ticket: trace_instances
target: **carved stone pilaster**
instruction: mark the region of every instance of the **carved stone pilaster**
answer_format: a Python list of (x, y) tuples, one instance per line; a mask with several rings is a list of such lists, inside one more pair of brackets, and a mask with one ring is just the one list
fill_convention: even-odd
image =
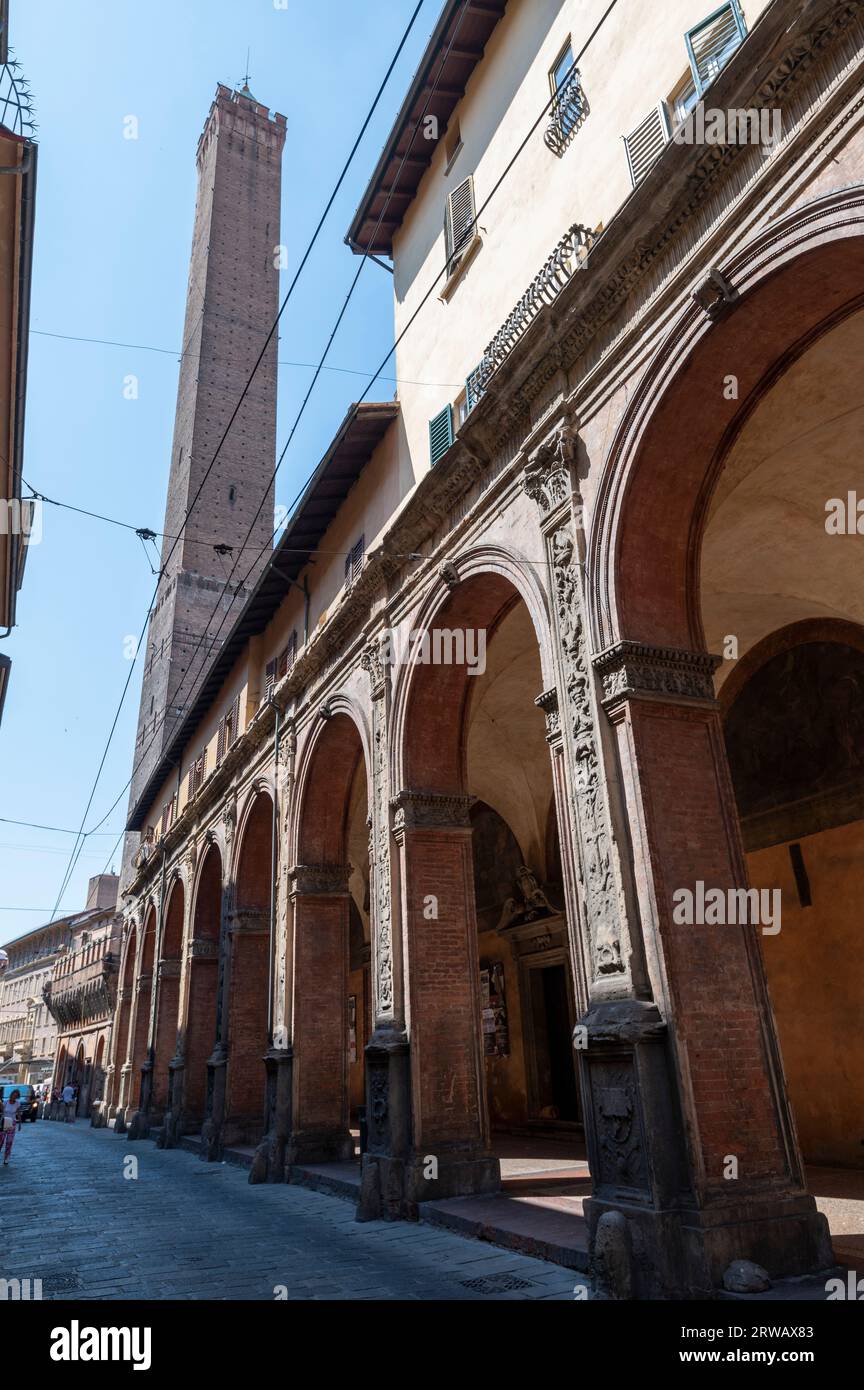
[(392, 801), (394, 835), (412, 828), (437, 829), (470, 829), (469, 807), (470, 799), (467, 795), (434, 793), (403, 790)]
[(526, 492), (537, 502), (550, 565), (559, 694), (557, 702), (548, 691), (537, 702), (547, 715), (550, 742), (561, 737), (567, 770), (568, 796), (577, 842), (576, 866), (587, 919), (590, 973), (595, 984), (609, 980), (622, 982), (629, 977), (629, 950), (622, 892), (614, 850), (595, 709), (595, 695), (586, 634), (582, 580), (574, 512), (582, 504), (571, 483), (576, 449), (575, 430), (565, 419), (529, 457), (523, 481)]
[(222, 818), (226, 849), (229, 855), (236, 831), (237, 819), (237, 813), (236, 804), (233, 800), (226, 803), (222, 813)]
[(372, 710), (371, 806), (370, 844), (370, 898), (373, 910), (372, 935), (373, 948), (374, 1014), (376, 1022), (393, 1020), (395, 1013), (390, 844), (388, 731), (389, 727), (389, 667), (381, 641), (376, 638), (363, 652), (361, 663), (371, 680)]
[(346, 864), (326, 864), (324, 865), (295, 865), (289, 871), (290, 894), (292, 898), (299, 896), (343, 895), (348, 893), (348, 884), (349, 870)]
[(626, 699), (637, 698), (676, 702), (717, 704), (714, 686), (714, 674), (723, 659), (710, 654), (647, 645), (632, 641), (622, 641), (598, 656), (593, 663), (602, 681), (604, 708), (610, 712)]

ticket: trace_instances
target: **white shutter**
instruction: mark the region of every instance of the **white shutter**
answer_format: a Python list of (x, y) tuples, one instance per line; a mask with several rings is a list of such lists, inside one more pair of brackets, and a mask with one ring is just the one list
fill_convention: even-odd
[(448, 197), (445, 222), (448, 267), (474, 232), (475, 212), (473, 177), (469, 175)]
[(632, 183), (635, 188), (647, 174), (662, 152), (670, 137), (669, 121), (665, 103), (661, 102), (624, 140)]

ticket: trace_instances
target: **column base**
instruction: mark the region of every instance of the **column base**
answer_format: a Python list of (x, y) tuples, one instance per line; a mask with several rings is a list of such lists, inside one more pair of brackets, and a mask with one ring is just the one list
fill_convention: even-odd
[(711, 1210), (657, 1211), (619, 1200), (587, 1199), (584, 1206), (592, 1254), (592, 1273), (600, 1296), (610, 1299), (687, 1300), (714, 1298), (723, 1288), (723, 1275), (734, 1260), (747, 1260), (764, 1268), (773, 1280), (829, 1271), (835, 1264), (826, 1218), (816, 1210), (814, 1199), (805, 1194), (784, 1197), (744, 1198), (727, 1207)]
[(292, 1133), (288, 1139), (285, 1152), (285, 1162), (286, 1172), (298, 1165), (351, 1161), (354, 1157), (354, 1139), (348, 1130), (308, 1131)]

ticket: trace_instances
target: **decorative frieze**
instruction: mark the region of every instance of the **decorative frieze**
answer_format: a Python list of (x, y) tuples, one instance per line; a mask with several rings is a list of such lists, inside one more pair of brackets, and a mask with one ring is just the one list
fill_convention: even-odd
[(243, 908), (230, 911), (227, 917), (228, 931), (231, 936), (262, 934), (269, 931), (269, 914), (266, 909)]
[(611, 710), (621, 701), (631, 698), (696, 701), (715, 704), (714, 674), (723, 659), (710, 654), (670, 648), (651, 646), (632, 641), (622, 641), (595, 658), (594, 665), (602, 681), (604, 709)]
[(394, 834), (412, 828), (435, 829), (470, 829), (471, 824), (469, 815), (470, 799), (467, 795), (434, 793), (403, 790), (392, 801)]
[(187, 956), (191, 960), (215, 959), (218, 954), (218, 941), (211, 938), (194, 938), (188, 943)]
[(181, 962), (179, 959), (168, 958), (159, 960), (157, 974), (159, 980), (171, 978), (179, 978), (181, 971)]
[(571, 495), (570, 472), (575, 453), (575, 426), (563, 422), (553, 432), (530, 456), (524, 472), (523, 485), (528, 496), (535, 502), (543, 516), (547, 516), (559, 506), (569, 501)]

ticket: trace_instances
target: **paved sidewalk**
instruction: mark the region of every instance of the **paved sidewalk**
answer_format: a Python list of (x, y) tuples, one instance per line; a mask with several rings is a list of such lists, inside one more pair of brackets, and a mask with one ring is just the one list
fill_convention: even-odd
[[(161, 1151), (150, 1141), (131, 1142), (109, 1130), (94, 1130), (84, 1120), (72, 1125), (41, 1121), (17, 1134), (10, 1167), (0, 1168), (0, 1205), (3, 1211), (2, 1277), (42, 1280), (43, 1299), (137, 1299), (273, 1300), (282, 1285), (289, 1300), (573, 1300), (577, 1273), (445, 1231), (411, 1223), (356, 1223), (349, 1202), (292, 1185), (249, 1186), (246, 1172), (228, 1164), (207, 1164), (183, 1150)], [(137, 1178), (123, 1175), (132, 1169), (137, 1160)]]

